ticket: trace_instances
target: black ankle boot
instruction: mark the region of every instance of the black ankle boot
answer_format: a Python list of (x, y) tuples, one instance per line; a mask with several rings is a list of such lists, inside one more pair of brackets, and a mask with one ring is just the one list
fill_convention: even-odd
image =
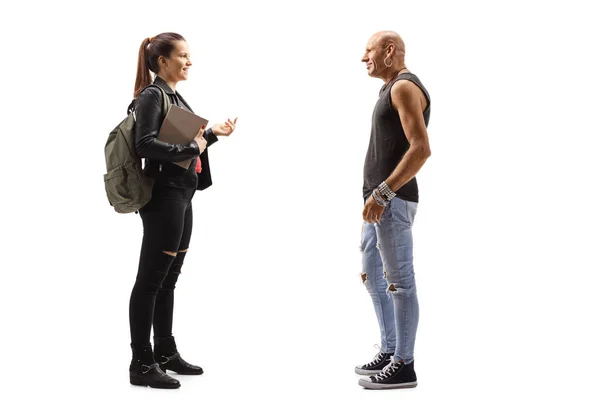
[(180, 354), (177, 350), (173, 336), (167, 337), (154, 337), (155, 346), (154, 355), (156, 361), (162, 371), (170, 370), (182, 375), (199, 375), (203, 373), (203, 369), (201, 367), (190, 364), (181, 358)]
[(129, 370), (130, 374), (130, 383), (134, 385), (143, 386), (149, 386), (153, 388), (175, 389), (180, 387), (180, 382), (166, 374), (163, 370), (160, 369), (153, 356), (152, 349), (150, 345), (139, 346), (131, 345), (133, 355)]

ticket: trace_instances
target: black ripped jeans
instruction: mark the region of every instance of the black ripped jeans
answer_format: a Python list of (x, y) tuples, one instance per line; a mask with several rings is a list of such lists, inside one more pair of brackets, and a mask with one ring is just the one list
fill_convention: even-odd
[[(170, 187), (155, 184), (151, 201), (139, 211), (144, 228), (137, 278), (131, 294), (129, 309), (131, 344), (138, 346), (149, 345), (151, 329), (153, 325), (155, 337), (166, 337), (172, 335), (172, 329), (175, 285), (179, 276), (186, 253), (181, 251), (188, 249), (192, 232), (193, 218), (191, 201), (196, 190)], [(164, 253), (164, 251), (178, 254), (174, 256)]]

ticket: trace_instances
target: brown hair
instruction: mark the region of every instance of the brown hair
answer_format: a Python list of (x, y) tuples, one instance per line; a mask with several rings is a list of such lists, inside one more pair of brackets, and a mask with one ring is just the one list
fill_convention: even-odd
[(160, 68), (157, 60), (161, 56), (168, 58), (175, 47), (175, 41), (185, 40), (182, 35), (176, 33), (169, 32), (162, 33), (154, 37), (144, 39), (139, 49), (138, 58), (138, 62), (136, 78), (134, 90), (134, 99), (147, 86), (153, 82), (149, 71), (158, 74)]

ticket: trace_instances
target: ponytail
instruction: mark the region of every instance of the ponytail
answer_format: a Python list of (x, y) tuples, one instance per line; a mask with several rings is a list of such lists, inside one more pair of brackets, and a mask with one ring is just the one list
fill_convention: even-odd
[(160, 55), (168, 59), (175, 46), (176, 41), (185, 40), (180, 34), (169, 32), (165, 32), (157, 35), (153, 37), (144, 39), (139, 49), (138, 58), (138, 62), (136, 78), (134, 90), (134, 100), (144, 88), (152, 83), (151, 71), (158, 75), (160, 69), (158, 61)]
[(148, 46), (151, 40), (150, 38), (143, 39), (143, 41), (139, 49), (137, 71), (135, 84), (134, 91), (134, 97), (135, 99), (144, 88), (152, 83), (148, 62)]

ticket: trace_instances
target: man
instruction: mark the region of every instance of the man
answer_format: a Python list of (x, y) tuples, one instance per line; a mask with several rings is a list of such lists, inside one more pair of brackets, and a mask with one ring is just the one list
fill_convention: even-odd
[(363, 252), (363, 266), (362, 279), (373, 301), (381, 333), (381, 349), (372, 362), (356, 367), (357, 374), (371, 376), (359, 380), (359, 385), (371, 389), (387, 389), (413, 387), (417, 385), (413, 353), (419, 315), (419, 311), (413, 267), (413, 248), (411, 227), (416, 213), (418, 198), (418, 188), (415, 176), (430, 155), (427, 127), (430, 111), (430, 96), (418, 78), (407, 69), (404, 58), (405, 50), (404, 42), (396, 32), (386, 31), (377, 33), (370, 38), (362, 60), (366, 65), (369, 76), (382, 79), (384, 83), (373, 113), (370, 142), (365, 160), (363, 195), (365, 200), (361, 248)]

